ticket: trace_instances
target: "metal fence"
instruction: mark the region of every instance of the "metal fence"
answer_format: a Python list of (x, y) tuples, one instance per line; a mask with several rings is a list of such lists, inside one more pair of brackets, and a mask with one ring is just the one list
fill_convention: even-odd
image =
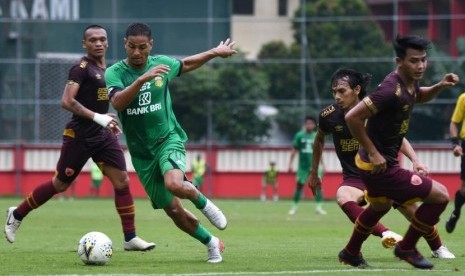
[[(7, 51), (0, 54), (0, 143), (60, 143), (62, 130), (71, 114), (61, 109), (59, 105), (68, 71), (72, 63), (82, 54), (74, 47), (71, 53), (62, 54), (63, 50), (46, 53), (36, 51), (48, 48), (33, 44), (42, 42), (50, 44), (54, 41), (69, 40), (65, 33), (76, 35), (76, 26), (80, 28), (89, 24), (110, 24), (113, 36), (110, 62), (122, 57), (122, 34), (128, 22), (139, 21), (141, 18), (129, 17), (119, 18), (114, 10), (107, 18), (81, 18), (73, 22), (57, 21), (47, 24), (35, 19), (1, 19), (0, 23), (3, 27), (1, 46), (8, 46)], [(293, 133), (302, 125), (303, 114), (317, 116), (319, 110), (332, 102), (328, 82), (315, 80), (323, 69), (328, 72), (342, 66), (359, 68), (368, 72), (376, 65), (382, 64), (387, 70), (376, 73), (372, 89), (394, 66), (393, 54), (372, 56), (357, 52), (357, 56), (346, 56), (330, 57), (310, 56), (305, 50), (301, 50), (295, 57), (273, 58), (236, 59), (219, 63), (212, 62), (217, 70), (227, 66), (239, 68), (249, 68), (251, 72), (264, 72), (273, 67), (286, 66), (281, 75), (267, 75), (268, 86), (277, 86), (280, 82), (294, 81), (294, 86), (283, 87), (280, 95), (272, 97), (247, 99), (248, 89), (241, 86), (234, 90), (234, 81), (216, 84), (218, 90), (232, 90), (230, 99), (213, 97), (206, 99), (183, 99), (182, 105), (203, 105), (203, 116), (193, 122), (179, 116), (182, 125), (189, 129), (192, 124), (198, 124), (204, 135), (193, 135), (189, 142), (195, 144), (209, 143), (218, 144), (231, 142), (220, 133), (226, 128), (232, 128), (227, 119), (222, 118), (221, 111), (227, 112), (232, 110), (230, 119), (241, 120), (239, 114), (251, 111), (262, 121), (263, 107), (279, 111), (265, 118), (268, 122), (266, 134), (254, 139), (240, 139), (234, 142), (240, 144), (254, 144), (280, 145), (289, 144)], [(446, 96), (425, 105), (416, 108), (412, 117), (409, 135), (414, 142), (446, 143), (449, 122), (460, 88), (446, 92)], [(216, 29), (225, 29), (225, 25), (235, 27), (231, 17), (214, 17), (213, 1), (207, 0), (208, 12), (195, 18), (182, 17), (144, 18), (144, 21), (154, 25), (156, 30), (165, 30), (176, 24), (176, 30), (198, 25), (198, 31), (207, 35), (194, 35), (197, 48), (206, 49), (215, 43), (218, 36)], [(447, 69), (463, 72), (463, 57), (451, 57), (436, 50), (431, 57), (432, 72), (428, 79), (436, 82)], [(329, 17), (291, 19), (287, 24), (296, 23), (308, 27), (315, 23), (332, 22), (349, 25), (353, 22), (372, 23), (375, 18), (367, 16), (355, 17)], [(269, 31), (283, 22), (270, 19), (236, 18), (237, 23), (247, 24), (249, 29), (266, 25)], [(46, 31), (50, 39), (34, 41), (28, 44), (28, 35), (35, 31)], [(408, 19), (420, 25), (419, 34), (427, 36), (426, 30), (420, 28), (428, 18), (420, 15), (413, 15)], [(295, 38), (302, 45), (312, 44), (318, 37)], [(435, 19), (443, 25), (454, 18), (450, 15), (437, 16)], [(399, 17), (379, 17), (383, 23), (391, 21), (395, 27)], [(257, 125), (251, 124), (241, 132), (252, 131)], [(53, 30), (62, 24), (58, 37), (53, 35)], [(170, 37), (162, 37), (161, 40), (176, 37), (176, 32)], [(111, 6), (118, 1), (104, 1)], [(182, 109), (175, 100), (175, 109)], [(207, 82), (206, 88), (215, 85)], [(284, 72), (294, 72), (290, 76)], [(165, 41), (165, 49), (169, 48)]]

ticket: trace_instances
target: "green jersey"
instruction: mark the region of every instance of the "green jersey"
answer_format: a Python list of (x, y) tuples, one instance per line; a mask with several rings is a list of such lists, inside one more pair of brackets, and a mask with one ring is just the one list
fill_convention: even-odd
[(275, 184), (277, 183), (277, 179), (279, 172), (275, 169), (269, 168), (266, 172), (265, 170), (264, 178), (265, 180), (265, 184)]
[(187, 141), (187, 135), (177, 121), (172, 108), (172, 104), (168, 87), (169, 81), (180, 75), (182, 62), (179, 60), (167, 56), (160, 55), (148, 57), (147, 66), (138, 72), (132, 68), (124, 61), (117, 62), (106, 70), (105, 76), (107, 88), (109, 94), (114, 89), (124, 89), (136, 81), (136, 79), (152, 68), (162, 64), (169, 66), (170, 70), (166, 76), (162, 77), (157, 77), (143, 84), (140, 90), (135, 98), (126, 109), (118, 113), (119, 118), (122, 124), (123, 131), (126, 136), (128, 148), (132, 156), (140, 158), (153, 158), (154, 153), (159, 143), (164, 140), (171, 134), (178, 134), (182, 142)]
[(305, 132), (307, 131), (302, 130), (297, 133), (294, 138), (293, 143), (293, 147), (297, 150), (299, 154), (298, 163), (298, 170), (301, 171), (301, 170), (308, 171), (311, 169), (313, 154), (313, 148), (314, 140), (316, 135), (316, 131), (309, 133)]

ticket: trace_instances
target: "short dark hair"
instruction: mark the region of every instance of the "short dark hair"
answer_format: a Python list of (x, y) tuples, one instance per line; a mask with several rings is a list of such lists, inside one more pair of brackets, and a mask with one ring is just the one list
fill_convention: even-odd
[(403, 36), (397, 35), (397, 36), (393, 42), (393, 46), (396, 53), (396, 56), (400, 58), (404, 58), (406, 56), (406, 52), (409, 48), (417, 50), (423, 50), (425, 51), (429, 49), (430, 45), (431, 42), (428, 40), (419, 36), (413, 35)]
[(87, 30), (92, 29), (101, 29), (105, 30), (105, 28), (100, 25), (94, 24), (88, 26), (84, 29), (83, 34), (83, 40), (87, 39), (86, 38), (86, 34)]
[(353, 89), (358, 85), (361, 87), (359, 95), (358, 93), (358, 99), (362, 99), (366, 96), (367, 92), (367, 87), (371, 81), (372, 75), (370, 74), (363, 74), (360, 72), (350, 68), (339, 68), (331, 77), (331, 90), (338, 80), (346, 78), (350, 88)]
[(312, 116), (306, 116), (304, 121), (306, 122), (306, 121), (310, 120), (314, 122), (316, 125), (317, 121), (316, 118)]
[(128, 26), (126, 31), (125, 38), (127, 38), (130, 36), (145, 36), (149, 38), (150, 39), (152, 38), (151, 33), (151, 29), (147, 24), (143, 23), (133, 23)]

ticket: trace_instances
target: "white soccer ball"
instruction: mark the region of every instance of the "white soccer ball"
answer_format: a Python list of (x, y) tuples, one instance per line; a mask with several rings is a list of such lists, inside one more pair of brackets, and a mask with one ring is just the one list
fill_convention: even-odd
[(105, 265), (109, 260), (112, 256), (112, 242), (108, 236), (100, 232), (94, 232), (96, 231), (85, 234), (80, 240), (78, 246), (78, 254), (80, 258), (85, 264), (92, 265)]

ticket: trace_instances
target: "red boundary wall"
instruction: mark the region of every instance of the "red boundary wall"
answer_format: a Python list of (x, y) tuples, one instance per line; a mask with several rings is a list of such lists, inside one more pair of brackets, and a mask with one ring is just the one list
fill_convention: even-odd
[[(218, 198), (259, 198), (261, 192), (262, 172), (217, 172), (213, 167), (210, 176), (206, 177), (206, 184), (202, 189), (204, 193), (210, 196)], [(0, 195), (16, 195), (23, 196), (29, 193), (40, 184), (50, 180), (53, 175), (53, 172), (29, 172), (22, 169), (17, 171), (0, 172)], [(337, 173), (325, 173), (323, 180), (323, 190), (325, 199), (334, 199), (338, 187), (342, 179), (341, 174)], [(432, 175), (433, 179), (445, 185), (448, 188), (451, 198), (460, 186), (460, 178), (457, 167), (457, 173), (436, 173)], [(279, 194), (281, 198), (291, 198), (295, 188), (295, 174), (284, 172), (279, 174)], [(82, 172), (78, 178), (74, 189), (76, 197), (88, 197), (91, 184), (90, 174), (87, 172)], [(146, 197), (145, 192), (135, 173), (130, 172), (131, 188), (134, 197)], [(113, 190), (110, 181), (105, 178), (100, 191), (100, 196), (107, 197), (112, 196)], [(305, 197), (312, 198), (310, 190), (305, 187)], [(16, 154), (14, 158), (22, 160), (23, 154)], [(271, 195), (271, 187), (268, 187), (268, 194)], [(22, 183), (17, 186), (16, 183)]]

